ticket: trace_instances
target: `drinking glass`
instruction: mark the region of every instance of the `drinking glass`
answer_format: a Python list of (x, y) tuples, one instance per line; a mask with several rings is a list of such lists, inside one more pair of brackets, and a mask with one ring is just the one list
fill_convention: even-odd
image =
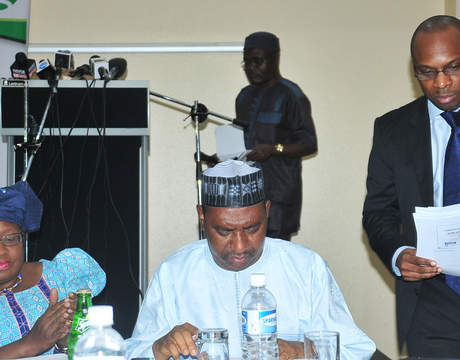
[(338, 332), (330, 331), (315, 331), (311, 332), (306, 332), (304, 335), (304, 341), (305, 359), (330, 360), (340, 360), (340, 337)]
[(198, 360), (229, 360), (228, 337), (228, 330), (223, 328), (210, 328), (208, 329), (203, 329), (198, 331), (198, 338), (196, 344), (198, 348)]

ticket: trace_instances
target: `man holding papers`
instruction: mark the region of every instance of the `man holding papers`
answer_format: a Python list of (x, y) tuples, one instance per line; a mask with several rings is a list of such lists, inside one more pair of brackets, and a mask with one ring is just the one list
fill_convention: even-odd
[[(457, 141), (456, 128), (460, 121), (455, 113), (460, 107), (460, 22), (457, 18), (448, 16), (435, 16), (426, 20), (416, 29), (411, 42), (411, 52), (414, 70), (425, 96), (424, 96), (375, 120), (373, 146), (369, 160), (367, 184), (368, 194), (365, 201), (363, 213), (363, 223), (373, 249), (396, 278), (398, 337), (400, 349), (406, 341), (409, 355), (433, 358), (460, 358), (460, 296), (455, 290), (460, 278), (449, 276), (437, 262), (435, 257), (417, 257), (417, 238), (428, 233), (417, 234), (413, 215), (416, 207), (442, 206), (460, 203), (460, 166), (453, 163), (458, 157), (452, 154), (460, 148), (452, 145)], [(454, 234), (448, 226), (433, 233), (430, 242), (437, 242), (442, 236), (450, 238)]]
[(269, 237), (290, 240), (292, 234), (299, 230), (302, 200), (302, 157), (317, 153), (317, 139), (311, 111), (310, 101), (297, 85), (281, 76), (280, 71), (280, 48), (279, 39), (273, 34), (266, 32), (256, 32), (246, 37), (244, 47), (243, 69), (250, 84), (241, 90), (236, 100), (236, 112), (237, 118), (250, 124), (245, 131), (245, 140), (246, 148), (251, 150), (244, 161), (255, 162), (263, 170), (267, 200), (271, 201), (271, 207), (267, 233)]
[[(453, 275), (460, 276), (460, 204), (441, 207), (432, 207), (426, 208), (416, 207), (416, 211), (414, 217), (417, 233), (417, 256), (426, 258), (435, 259), (442, 268), (444, 273)], [(450, 283), (448, 277), (446, 281), (450, 286), (457, 280), (452, 278)], [(458, 290), (458, 283), (454, 283), (454, 289)]]

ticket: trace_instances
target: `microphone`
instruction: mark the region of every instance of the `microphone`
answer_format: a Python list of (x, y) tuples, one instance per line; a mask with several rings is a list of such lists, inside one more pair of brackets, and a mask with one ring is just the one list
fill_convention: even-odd
[(110, 79), (108, 80), (116, 80), (122, 76), (123, 76), (127, 69), (127, 62), (125, 59), (121, 58), (114, 58), (109, 61), (109, 71), (108, 76)]
[(28, 142), (31, 144), (35, 144), (36, 142), (36, 138), (40, 127), (38, 123), (36, 122), (34, 117), (33, 116), (29, 114), (28, 117), (29, 121), (28, 140), (29, 138)]
[(235, 118), (235, 119), (232, 120), (233, 125), (234, 124), (242, 127), (245, 128), (249, 127), (249, 123), (245, 121), (241, 120)]
[(56, 78), (56, 70), (52, 65), (49, 60), (50, 59), (43, 59), (39, 61), (38, 67), (37, 74), (40, 79), (48, 80), (48, 83), (51, 85), (54, 81)]
[(108, 69), (102, 66), (100, 67), (98, 67), (98, 71), (99, 79), (105, 79), (109, 74)]
[(109, 70), (108, 72), (106, 68), (100, 67), (98, 68), (99, 74), (101, 79), (104, 79), (105, 82), (108, 82), (112, 80), (116, 80), (125, 73), (127, 66), (127, 62), (125, 59), (121, 58), (114, 58), (109, 61)]
[[(212, 155), (208, 155), (202, 152), (200, 152), (200, 160), (211, 164), (216, 164), (220, 162), (220, 161), (217, 157)], [(195, 161), (197, 161), (197, 154), (195, 151), (194, 156)]]
[(102, 58), (98, 55), (92, 55), (89, 60), (89, 61), (91, 65), (92, 60), (94, 59), (98, 59)]
[[(97, 79), (102, 79), (101, 73), (103, 74), (108, 73), (109, 64), (107, 60), (97, 55), (95, 55), (90, 58), (90, 62), (91, 72), (92, 73), (94, 78)], [(104, 68), (100, 70), (99, 71), (100, 68)]]
[(68, 72), (68, 76), (72, 78), (75, 77), (82, 77), (86, 75), (92, 75), (90, 66), (87, 64), (85, 64), (80, 66), (75, 69)]
[(24, 52), (18, 52), (15, 56), (15, 60), (11, 66), (10, 66), (12, 77), (18, 79), (30, 79), (34, 75), (37, 70), (36, 61), (28, 58)]
[(55, 64), (56, 68), (67, 69), (73, 69), (74, 67), (74, 57), (73, 53), (69, 50), (58, 50), (55, 54)]

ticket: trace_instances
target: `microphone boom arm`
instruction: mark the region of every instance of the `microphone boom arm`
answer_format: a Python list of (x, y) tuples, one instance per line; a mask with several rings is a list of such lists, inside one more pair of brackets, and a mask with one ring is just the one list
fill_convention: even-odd
[[(190, 115), (196, 124), (195, 128), (196, 144), (196, 180), (197, 190), (198, 204), (202, 206), (201, 182), (202, 184), (202, 167), (200, 145), (200, 140), (199, 123), (204, 122), (208, 114), (231, 122), (234, 124), (244, 127), (248, 127), (250, 125), (246, 122), (241, 120), (231, 118), (208, 110), (206, 106), (195, 101), (193, 105), (184, 102), (149, 90), (149, 94), (178, 104), (186, 107), (191, 108)], [(200, 221), (198, 221), (199, 239), (205, 239), (205, 233), (201, 225)]]
[[(200, 104), (197, 104), (203, 106), (206, 111), (205, 115), (211, 115), (222, 119), (243, 127), (248, 127), (249, 125), (247, 122), (233, 118), (228, 117), (212, 111), (207, 110), (207, 109), (204, 105)], [(162, 99), (176, 103), (189, 108), (192, 109), (192, 113), (197, 107), (196, 103), (192, 105), (176, 99), (151, 91), (149, 91), (150, 95), (151, 95), (162, 98)], [(194, 114), (190, 113), (193, 115), (197, 114), (196, 113), (196, 109)]]

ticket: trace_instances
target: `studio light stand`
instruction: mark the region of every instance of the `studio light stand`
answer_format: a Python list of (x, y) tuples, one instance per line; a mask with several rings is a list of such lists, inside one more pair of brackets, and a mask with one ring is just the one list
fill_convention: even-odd
[[(196, 152), (196, 178), (197, 194), (198, 204), (202, 206), (202, 195), (201, 191), (202, 175), (202, 165), (200, 147), (200, 135), (199, 124), (206, 121), (208, 114), (233, 123), (242, 127), (248, 127), (248, 123), (244, 121), (222, 115), (208, 110), (206, 106), (196, 101), (192, 105), (176, 99), (151, 91), (150, 90), (150, 95), (162, 98), (163, 99), (190, 108), (190, 115), (195, 124)], [(200, 239), (204, 239), (205, 235), (200, 222), (198, 222), (199, 234)]]

